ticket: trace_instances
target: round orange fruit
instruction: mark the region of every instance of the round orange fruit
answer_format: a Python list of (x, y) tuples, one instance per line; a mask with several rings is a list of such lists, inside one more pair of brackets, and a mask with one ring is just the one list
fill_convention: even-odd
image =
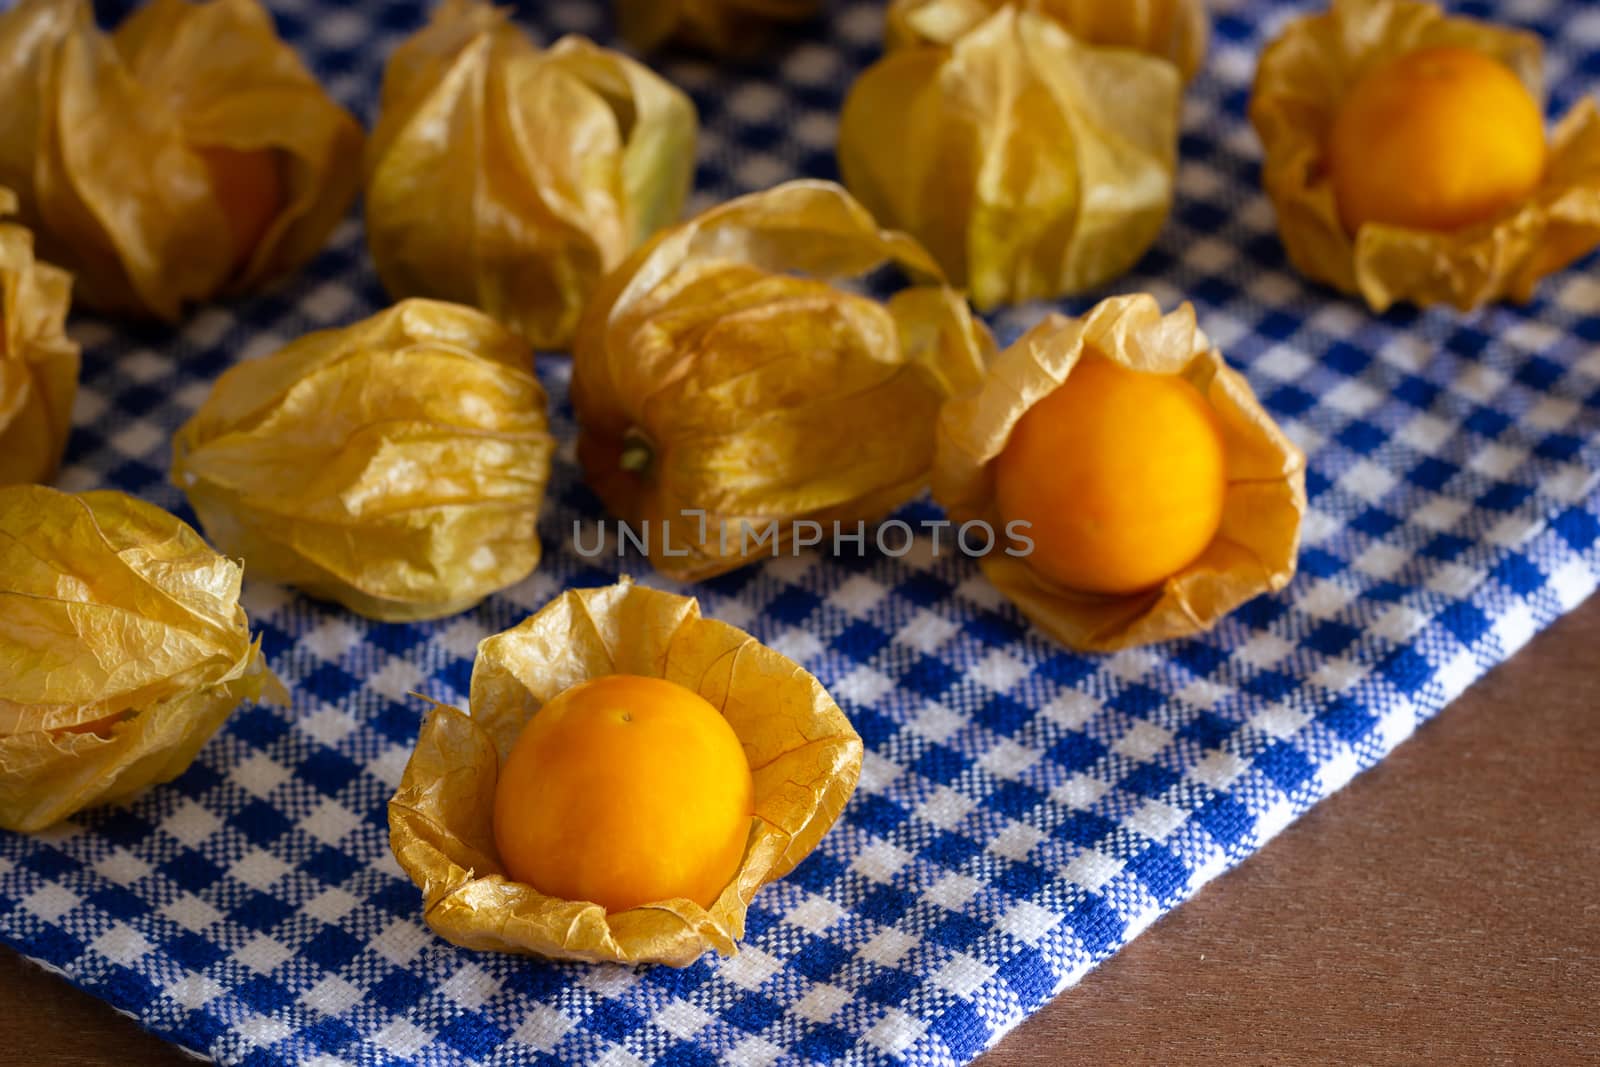
[(248, 261), (285, 206), (286, 192), (277, 155), (269, 150), (239, 150), (223, 147), (202, 147), (198, 152), (209, 168), (214, 196), (227, 219), (229, 237), (236, 267)]
[(1443, 46), (1414, 51), (1381, 64), (1359, 79), (1340, 106), (1328, 141), (1329, 169), (1342, 222), (1351, 234), (1368, 222), (1442, 232), (1494, 219), (1527, 198), (1541, 183), (1546, 164), (1546, 142), (1540, 105), (1510, 68), (1488, 55), (1470, 48)]
[(1177, 375), (1148, 373), (1124, 367), (1097, 353), (1087, 352), (1063, 383), (1020, 418), (995, 464), (997, 506), (1006, 523), (1026, 521), (1034, 547), (1026, 562), (1038, 573), (1072, 590), (1123, 595), (1152, 587), (1196, 560), (1213, 540), (1221, 522), (1227, 479), (1223, 437), (1212, 411), (1194, 386)]
[(709, 908), (739, 869), (751, 824), (754, 794), (751, 772), (738, 737), (719, 711), (695, 692), (665, 679), (616, 674), (573, 686), (544, 705), (526, 725), (502, 767), (495, 795), (494, 834), (500, 857), (511, 877), (555, 898), (596, 902), (612, 912), (681, 896)]

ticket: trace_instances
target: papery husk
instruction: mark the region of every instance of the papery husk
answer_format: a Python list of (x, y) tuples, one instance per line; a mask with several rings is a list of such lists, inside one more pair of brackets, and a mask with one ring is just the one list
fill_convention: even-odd
[(670, 40), (716, 53), (746, 53), (766, 41), (780, 24), (807, 20), (816, 17), (822, 9), (822, 0), (614, 0), (620, 35), (633, 47), (646, 51), (653, 50)]
[(1090, 594), (1067, 589), (1036, 572), (1025, 558), (994, 551), (979, 561), (986, 576), (1036, 625), (1062, 643), (1083, 651), (1107, 651), (1201, 633), (1236, 607), (1258, 595), (1283, 588), (1295, 573), (1301, 523), (1306, 508), (1304, 456), (1261, 407), (1244, 377), (1229, 368), (1196, 325), (1193, 307), (1186, 303), (1163, 317), (1153, 296), (1140, 294), (1106, 299), (1081, 319), (1052, 314), (999, 355), (981, 389), (946, 404), (941, 420), (933, 493), (955, 524), (983, 520), (997, 530), (1006, 528), (996, 502), (993, 465), (1018, 421), (1034, 405), (1065, 382), (1087, 348), (1134, 370), (1181, 375), (1197, 388), (1218, 419), (1227, 453), (1227, 490), (1219, 533), (1198, 559), (1154, 589), (1129, 595)]
[(928, 247), (954, 283), (967, 287), (980, 310), (1033, 299), (1050, 299), (1100, 286), (1130, 270), (1156, 238), (1172, 206), (1181, 86), (1173, 64), (1131, 50), (1083, 45), (1056, 22), (1033, 12), (1004, 7), (947, 46), (912, 47), (893, 52), (865, 71), (852, 87), (841, 114), (838, 157), (845, 184), (883, 224), (906, 230)]
[(348, 327), (309, 334), (270, 356), (241, 363), (222, 375), (207, 400), (174, 438), (173, 482), (185, 491), (204, 528), (219, 546), (249, 561), (252, 573), (343, 604), (356, 613), (390, 622), (452, 615), (530, 574), (541, 556), (536, 523), (555, 447), (546, 423), (546, 401), (525, 342), (480, 312), (454, 304), (412, 299)]
[[(32, 233), (20, 226), (0, 220), (0, 484), (45, 482), (53, 478), (70, 434), (72, 408), (77, 389), (80, 364), (80, 347), (65, 334), (65, 322), (70, 302), (72, 279), (67, 272), (34, 258)], [(0, 219), (16, 211), (16, 200), (11, 191), (0, 186)]]
[[(186, 303), (252, 288), (299, 267), (317, 252), (350, 203), (360, 182), (354, 166), (363, 135), (354, 119), (329, 98), (289, 47), (277, 38), (270, 15), (254, 0), (151, 0), (108, 36), (97, 29), (88, 0), (23, 0), (0, 19), (0, 183), (17, 191), (24, 221), (36, 231), (43, 254), (76, 274), (79, 300), (101, 310), (176, 320)], [(236, 248), (209, 169), (197, 151), (202, 147), (276, 151), (282, 170), (287, 200), (256, 248)]]
[[(944, 399), (976, 384), (993, 350), (993, 340), (921, 247), (904, 234), (880, 230), (864, 208), (834, 184), (803, 180), (730, 201), (658, 236), (601, 286), (583, 321), (575, 346), (571, 396), (580, 427), (578, 451), (588, 482), (614, 516), (651, 533), (648, 555), (656, 569), (680, 580), (698, 580), (787, 549), (795, 520), (853, 525), (882, 517), (923, 490), (931, 467), (937, 409)], [(865, 274), (889, 263), (921, 282), (880, 303), (829, 284)], [(743, 543), (746, 522), (755, 538), (771, 522), (779, 526), (776, 548)]]
[(40, 486), (0, 487), (0, 827), (28, 832), (43, 829), (84, 808), (123, 798), (180, 774), (227, 716), (244, 700), (287, 699), (281, 685), (267, 669), (238, 599), (243, 568), (211, 550), (190, 527), (165, 511), (121, 493), (106, 491), (70, 495)]
[[(819, 682), (798, 665), (729, 624), (701, 617), (697, 600), (633, 585), (625, 579), (615, 586), (566, 592), (519, 626), (481, 642), (472, 676), (469, 713), (440, 704), (429, 713), (389, 811), (391, 846), (401, 866), (424, 893), (424, 920), (442, 937), (464, 947), (595, 962), (689, 964), (710, 949), (726, 955), (736, 952), (749, 902), (761, 886), (788, 873), (813, 849), (838, 817), (860, 778), (863, 742)], [(492, 807), (499, 768), (525, 725), (547, 701), (574, 685), (614, 673), (664, 678), (692, 689), (723, 713), (742, 743), (753, 774), (755, 803), (750, 838), (738, 871), (708, 911), (687, 898), (668, 900), (609, 914), (598, 904), (550, 897), (509, 878), (495, 851)]]
[[(1192, 79), (1204, 62), (1210, 35), (1210, 19), (1204, 0), (1121, 0), (1112, 4), (1102, 0), (1025, 0), (1011, 5), (1037, 12), (1062, 24), (1072, 35), (1088, 44), (1134, 49), (1175, 63), (1185, 80)], [(886, 40), (889, 49), (928, 44), (947, 45), (989, 17), (1009, 0), (893, 0), (889, 7)]]
[(1541, 279), (1600, 245), (1600, 109), (1587, 98), (1561, 119), (1551, 136), (1545, 179), (1526, 201), (1493, 220), (1452, 231), (1432, 231), (1377, 224), (1363, 225), (1352, 239), (1341, 222), (1324, 148), (1344, 96), (1367, 71), (1395, 57), (1426, 47), (1448, 45), (1478, 49), (1510, 67), (1538, 101), (1544, 101), (1541, 44), (1536, 35), (1470, 19), (1445, 16), (1436, 5), (1405, 0), (1336, 0), (1326, 13), (1294, 20), (1264, 52), (1255, 81), (1249, 114), (1265, 146), (1264, 184), (1277, 209), (1280, 234), (1292, 263), (1305, 275), (1361, 297), (1379, 313), (1398, 303), (1452, 305), (1465, 311), (1501, 299), (1527, 302)]
[(658, 228), (678, 219), (692, 182), (697, 124), (694, 106), (687, 96), (641, 64), (579, 37), (566, 37), (543, 51), (508, 20), (508, 12), (474, 0), (446, 0), (426, 27), (399, 47), (385, 69), (381, 115), (366, 157), (366, 226), (374, 263), (391, 296), (430, 296), (477, 306), (516, 329), (538, 348), (566, 348), (588, 295), (599, 279)]

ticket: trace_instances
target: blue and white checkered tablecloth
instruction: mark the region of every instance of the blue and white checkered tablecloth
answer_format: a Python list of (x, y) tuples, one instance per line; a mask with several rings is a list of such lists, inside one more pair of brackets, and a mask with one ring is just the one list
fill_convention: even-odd
[[(536, 576), (463, 616), (425, 625), (377, 625), (271, 585), (249, 584), (246, 602), (294, 707), (243, 707), (181, 778), (126, 807), (92, 812), (45, 836), (0, 835), (0, 938), (174, 1041), (228, 1063), (966, 1063), (1147, 926), (1386, 753), (1487, 670), (1593, 591), (1600, 576), (1600, 283), (1593, 258), (1545, 284), (1529, 308), (1370, 315), (1359, 304), (1302, 282), (1285, 263), (1258, 180), (1259, 146), (1244, 117), (1258, 49), (1301, 4), (1217, 0), (1215, 47), (1186, 100), (1178, 206), (1158, 246), (1118, 288), (1195, 301), (1203, 325), (1311, 458), (1302, 573), (1284, 593), (1255, 600), (1206, 637), (1099, 658), (1069, 654), (1033, 633), (968, 562), (948, 557), (774, 560), (694, 588), (709, 614), (745, 627), (816, 672), (851, 716), (868, 746), (861, 786), (836, 829), (795, 873), (756, 897), (742, 953), (677, 970), (561, 965), (460, 950), (431, 935), (387, 845), (385, 813), (423, 712), (409, 690), (463, 702), (476, 642), (523, 619), (562, 588), (611, 582), (616, 560), (597, 567), (570, 548), (573, 518), (600, 515), (575, 468), (564, 362), (541, 359), (561, 447), (542, 532), (549, 551)], [(117, 486), (193, 517), (166, 478), (169, 434), (198, 406), (219, 371), (313, 329), (352, 322), (385, 304), (353, 218), (309, 271), (257, 298), (200, 310), (178, 331), (77, 318), (87, 364), (63, 487)], [(762, 62), (734, 67), (676, 58), (660, 66), (696, 98), (704, 123), (695, 207), (798, 175), (830, 176), (840, 95), (879, 48), (881, 4), (846, 1)], [(423, 16), (413, 3), (268, 0), (282, 28), (339, 97), (370, 121), (384, 56)], [(1506, 0), (1451, 8), (1528, 25), (1546, 37), (1555, 108), (1566, 110), (1600, 73), (1600, 10), (1583, 0)], [(526, 3), (522, 20), (539, 35), (610, 33), (600, 0)], [(1037, 307), (997, 319), (1005, 340), (1043, 312)]]

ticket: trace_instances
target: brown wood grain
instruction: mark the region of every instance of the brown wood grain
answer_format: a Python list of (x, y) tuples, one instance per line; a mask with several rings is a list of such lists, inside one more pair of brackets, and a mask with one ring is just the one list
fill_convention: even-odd
[[(981, 1066), (1293, 1064), (1600, 1064), (1600, 598), (1594, 598), (1484, 680), (1376, 768), (1312, 811), (1240, 868), (1223, 876), (1017, 1030), (980, 1062)], [(161, 1067), (192, 1062), (99, 1002), (0, 949), (0, 1062), (55, 1067), (116, 1063), (126, 1067)]]

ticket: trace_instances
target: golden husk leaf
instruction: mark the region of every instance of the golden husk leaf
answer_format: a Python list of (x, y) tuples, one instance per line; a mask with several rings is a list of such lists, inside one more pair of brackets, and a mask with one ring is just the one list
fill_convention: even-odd
[(446, 0), (426, 27), (398, 48), (385, 69), (381, 114), (367, 153), (365, 205), (368, 240), (378, 272), (393, 297), (426, 296), (477, 306), (519, 331), (538, 348), (565, 348), (596, 281), (651, 234), (679, 217), (692, 181), (697, 120), (690, 98), (638, 62), (578, 37), (566, 37), (542, 51), (509, 21), (507, 12), (476, 0)]
[(1539, 101), (1543, 99), (1541, 44), (1535, 35), (1470, 19), (1445, 16), (1435, 4), (1401, 0), (1335, 0), (1328, 12), (1292, 21), (1261, 56), (1249, 112), (1265, 148), (1263, 183), (1277, 210), (1279, 231), (1291, 261), (1307, 276), (1363, 298), (1379, 313), (1396, 303), (1449, 304), (1465, 311), (1503, 298), (1526, 302), (1541, 279), (1600, 245), (1600, 109), (1588, 98), (1572, 109), (1553, 130), (1544, 180), (1527, 201), (1497, 219), (1446, 233), (1367, 223), (1352, 237), (1341, 222), (1326, 160), (1325, 144), (1343, 98), (1361, 76), (1380, 63), (1421, 48), (1448, 45), (1477, 49), (1508, 65)]
[(546, 423), (546, 402), (527, 343), (480, 312), (453, 304), (413, 299), (348, 327), (309, 334), (270, 356), (241, 363), (222, 375), (207, 400), (174, 438), (173, 482), (186, 492), (205, 529), (222, 549), (247, 560), (254, 575), (300, 587), (373, 619), (405, 621), (452, 615), (528, 575), (540, 559), (537, 519), (555, 447)]
[(1051, 299), (1100, 285), (1130, 270), (1157, 237), (1173, 200), (1181, 84), (1172, 63), (1125, 49), (1095, 47), (1075, 40), (1059, 23), (1033, 12), (1004, 7), (948, 45), (904, 48), (889, 54), (860, 75), (850, 92), (841, 115), (838, 156), (845, 184), (885, 224), (906, 230), (928, 247), (955, 283), (967, 287), (980, 310), (1032, 299)]
[[(832, 183), (801, 181), (737, 199), (662, 233), (602, 284), (582, 323), (574, 350), (572, 400), (580, 427), (578, 454), (590, 484), (613, 515), (650, 534), (647, 552), (659, 572), (692, 581), (736, 568), (763, 551), (773, 555), (789, 544), (794, 521), (853, 523), (878, 519), (922, 491), (931, 467), (938, 407), (944, 399), (976, 384), (993, 350), (992, 339), (921, 247), (904, 234), (881, 230), (862, 207)], [(925, 284), (913, 285), (882, 303), (831, 285), (892, 263)], [(770, 523), (777, 529), (777, 545), (758, 543)]]
[[(70, 434), (72, 408), (77, 389), (80, 364), (80, 347), (66, 336), (65, 327), (73, 281), (68, 273), (35, 258), (32, 233), (18, 225), (0, 221), (0, 484), (46, 482), (53, 478)], [(16, 210), (16, 200), (10, 190), (0, 186), (0, 220)]]
[(1254, 596), (1283, 588), (1294, 575), (1305, 503), (1305, 457), (1263, 410), (1245, 379), (1229, 367), (1196, 325), (1193, 308), (1187, 304), (1163, 317), (1153, 296), (1140, 294), (1107, 299), (1079, 319), (1052, 314), (999, 355), (981, 389), (947, 403), (941, 419), (934, 493), (954, 523), (982, 520), (1004, 529), (995, 498), (993, 461), (1001, 454), (1017, 421), (1035, 404), (1066, 381), (1086, 348), (1139, 371), (1181, 375), (1198, 389), (1218, 419), (1226, 447), (1228, 484), (1221, 527), (1214, 541), (1197, 560), (1153, 590), (1122, 596), (1088, 594), (1066, 589), (1033, 571), (1026, 559), (993, 552), (979, 562), (986, 576), (1035, 624), (1062, 643), (1083, 651), (1105, 651), (1196, 634)]
[[(864, 746), (844, 715), (816, 679), (790, 660), (729, 624), (701, 617), (697, 601), (624, 581), (615, 586), (566, 592), (519, 626), (481, 642), (471, 681), (470, 714), (441, 704), (428, 715), (389, 811), (392, 848), (401, 866), (423, 891), (425, 922), (449, 941), (469, 948), (533, 954), (558, 959), (687, 965), (708, 950), (734, 954), (750, 900), (761, 886), (788, 873), (813, 849), (838, 817), (859, 779)], [(674, 899), (609, 914), (598, 904), (552, 898), (508, 878), (493, 845), (493, 803), (499, 767), (527, 722), (555, 695), (584, 681), (614, 673), (659, 677), (684, 685), (721, 710), (741, 741), (754, 778), (755, 810), (749, 842), (737, 874), (708, 911), (687, 899)]]
[[(289, 47), (277, 38), (270, 15), (254, 0), (151, 0), (108, 36), (97, 29), (88, 0), (24, 0), (0, 19), (0, 183), (18, 191), (24, 221), (37, 233), (43, 254), (75, 273), (81, 302), (103, 310), (176, 319), (185, 303), (252, 288), (294, 269), (314, 256), (349, 205), (360, 182), (353, 161), (360, 153), (363, 132), (353, 118), (329, 98)], [(235, 248), (229, 213), (230, 200), (201, 151), (272, 152), (282, 199), (254, 248)]]
[[(1186, 80), (1194, 77), (1204, 60), (1210, 37), (1210, 19), (1204, 0), (1122, 0), (1111, 4), (1104, 0), (1024, 0), (1016, 5), (1056, 20), (1078, 39), (1093, 45), (1130, 48), (1173, 62)], [(948, 45), (1012, 0), (893, 0), (888, 10), (887, 45), (891, 49), (924, 44)]]
[(287, 698), (263, 661), (238, 600), (242, 568), (211, 550), (191, 528), (165, 511), (121, 493), (105, 491), (71, 495), (40, 486), (0, 486), (0, 826), (14, 830), (39, 831), (86, 807), (123, 798), (181, 774), (214, 731), (243, 700)]
[(822, 0), (616, 0), (615, 9), (621, 35), (634, 47), (648, 52), (671, 40), (717, 53), (745, 53), (766, 40), (776, 24), (806, 20), (815, 17), (822, 9)]

